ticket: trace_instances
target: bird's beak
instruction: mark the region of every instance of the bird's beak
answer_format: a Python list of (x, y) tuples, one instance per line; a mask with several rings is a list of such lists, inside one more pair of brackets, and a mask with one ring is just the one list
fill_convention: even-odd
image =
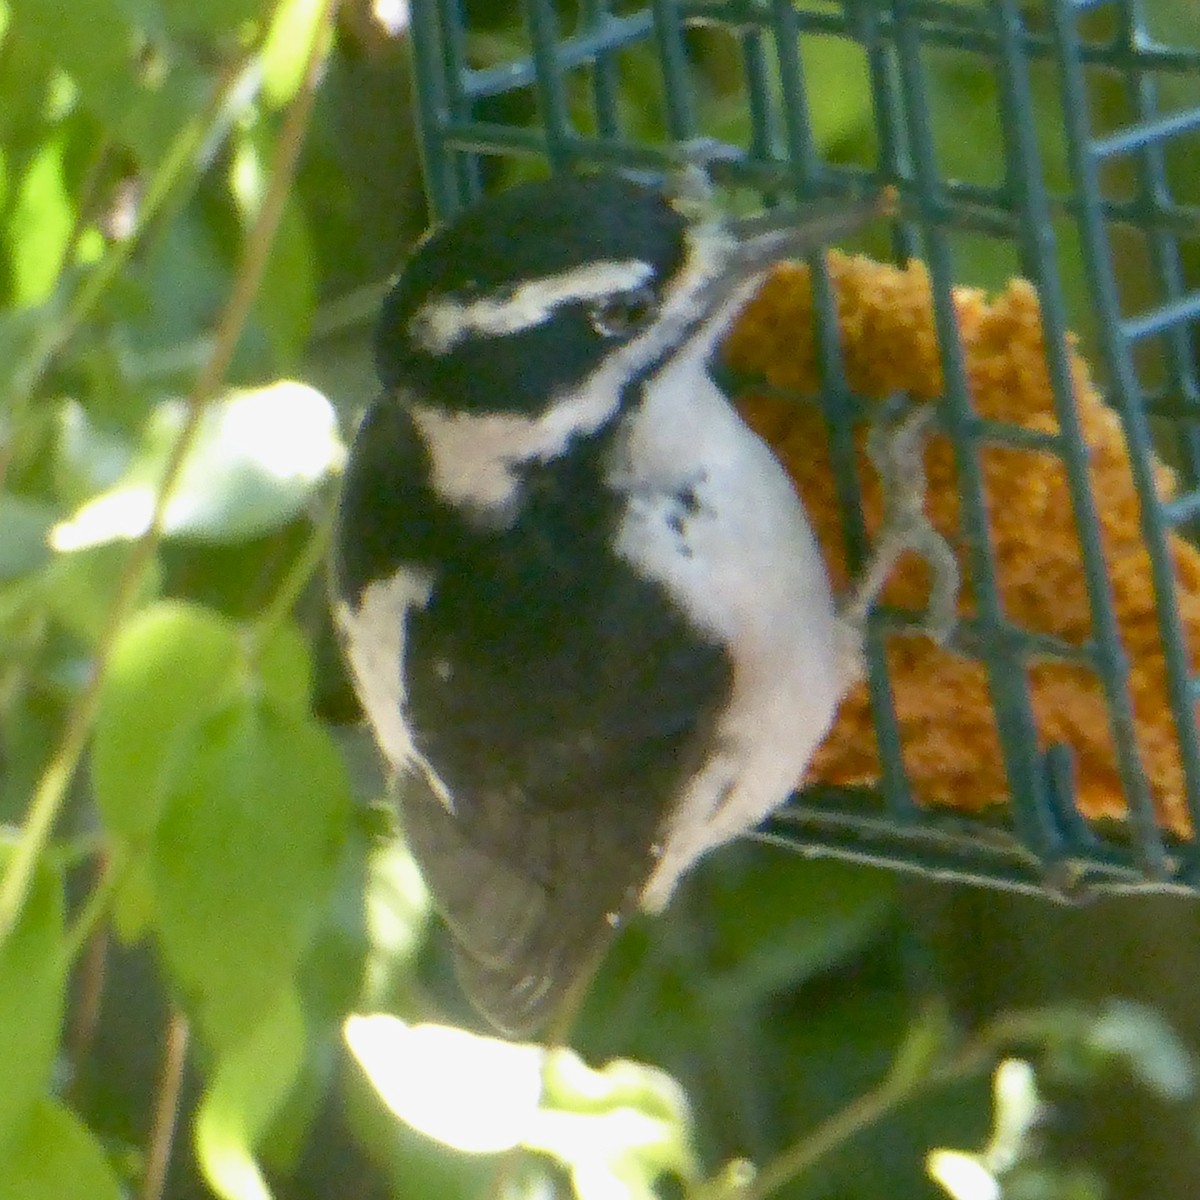
[(798, 210), (776, 211), (725, 221), (724, 226), (735, 242), (728, 270), (743, 279), (754, 275), (778, 260), (802, 257), (825, 245), (857, 232), (872, 221), (896, 213), (897, 196), (894, 188), (890, 187), (870, 198), (850, 201), (829, 200), (813, 203)]
[(873, 220), (896, 212), (896, 192), (891, 187), (870, 198), (850, 201), (822, 201), (797, 209), (774, 211), (747, 218), (724, 218), (697, 226), (692, 235), (703, 266), (703, 284), (691, 295), (689, 306), (693, 320), (698, 307), (707, 336), (719, 335), (757, 287), (758, 280), (775, 262), (805, 256), (824, 245), (859, 231)]

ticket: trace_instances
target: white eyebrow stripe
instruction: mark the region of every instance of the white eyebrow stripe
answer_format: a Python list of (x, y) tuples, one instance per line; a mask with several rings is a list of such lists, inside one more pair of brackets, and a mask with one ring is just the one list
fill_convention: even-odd
[(654, 272), (651, 264), (639, 259), (597, 261), (556, 275), (527, 280), (518, 285), (502, 299), (487, 297), (465, 300), (450, 294), (430, 300), (418, 310), (410, 322), (410, 333), (424, 349), (434, 354), (445, 353), (470, 334), (501, 335), (516, 333), (545, 323), (559, 306), (568, 303), (599, 298), (632, 290), (648, 281)]

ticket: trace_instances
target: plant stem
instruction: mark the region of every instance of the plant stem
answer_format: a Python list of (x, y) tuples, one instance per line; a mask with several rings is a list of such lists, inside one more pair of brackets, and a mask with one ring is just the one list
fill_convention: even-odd
[(288, 619), (300, 596), (325, 559), (336, 515), (336, 504), (331, 497), (324, 505), (318, 521), (311, 530), (307, 541), (293, 561), (271, 599), (255, 622), (255, 633), (260, 638), (267, 636)]
[(125, 857), (123, 851), (116, 849), (107, 849), (103, 852), (96, 880), (85, 901), (79, 914), (67, 930), (63, 948), (63, 960), (69, 965), (84, 949), (98, 932), (112, 896), (117, 889)]
[[(262, 278), (270, 248), (283, 211), (311, 114), (327, 39), (319, 31), (313, 40), (303, 82), (285, 117), (267, 191), (247, 238), (243, 259), (217, 325), (212, 355), (202, 369), (189, 398), (187, 417), (170, 453), (157, 492), (151, 520), (145, 533), (135, 542), (126, 561), (96, 652), (92, 673), (68, 715), (63, 739), (35, 790), (18, 843), (0, 885), (0, 945), (6, 939), (20, 915), (39, 858), (46, 845), (89, 738), (99, 703), (104, 676), (122, 625), (134, 609), (141, 579), (160, 542), (167, 503), (197, 432), (205, 407), (224, 380)], [(320, 29), (329, 29), (338, 0), (326, 0)]]
[(145, 1171), (142, 1181), (140, 1200), (162, 1200), (167, 1178), (178, 1120), (179, 1105), (189, 1040), (189, 1027), (186, 1019), (177, 1011), (173, 1011), (168, 1024), (166, 1047), (156, 1100)]
[(1038, 1013), (1001, 1015), (963, 1045), (945, 1061), (924, 1072), (894, 1069), (874, 1088), (864, 1094), (789, 1147), (738, 1187), (720, 1175), (689, 1191), (689, 1200), (763, 1200), (816, 1166), (821, 1160), (922, 1094), (959, 1082), (987, 1070), (1007, 1044), (1043, 1039), (1054, 1020)]
[(103, 855), (97, 865), (95, 885), (89, 895), (84, 914), (70, 933), (67, 940), (70, 962), (80, 950), (84, 951), (76, 978), (76, 993), (66, 1036), (66, 1058), (70, 1068), (69, 1099), (77, 1094), (85, 1063), (89, 1057), (99, 1020), (107, 971), (109, 940), (107, 928), (98, 928), (98, 914), (105, 909), (112, 890), (113, 865), (110, 856)]

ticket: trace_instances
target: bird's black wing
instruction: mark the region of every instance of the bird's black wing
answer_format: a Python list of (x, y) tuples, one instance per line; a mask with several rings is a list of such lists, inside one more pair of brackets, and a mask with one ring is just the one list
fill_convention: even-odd
[(543, 1024), (634, 902), (651, 871), (664, 817), (707, 750), (710, 726), (727, 696), (730, 668), (724, 649), (697, 634), (663, 591), (616, 557), (610, 548), (618, 504), (606, 500), (588, 455), (580, 453), (529, 478), (519, 521), (494, 539), (464, 536), (448, 556), (428, 606), (410, 614), (405, 663), (409, 719), (418, 748), (453, 797), (453, 813), (420, 782), (404, 800), (407, 834), (459, 945), (461, 974), (472, 999), (498, 1026), (519, 1034)]
[[(399, 783), (406, 836), (438, 906), (455, 935), (462, 983), (475, 1004), (498, 1027), (518, 1036), (544, 1025), (629, 910), (651, 871), (663, 819), (708, 748), (708, 734), (728, 691), (731, 668), (724, 648), (698, 635), (661, 589), (615, 557), (610, 548), (619, 508), (600, 483), (602, 445), (530, 472), (518, 522), (490, 534), (460, 520), (424, 488), (410, 446), (402, 455), (395, 446), (368, 468), (360, 449), (345, 491), (339, 544), (344, 592), (403, 566), (428, 568), (435, 581), (428, 603), (408, 611), (404, 656), (406, 716), (415, 746), (452, 801), (449, 808), (421, 770), (409, 770)], [(405, 432), (395, 412), (375, 419), (375, 440), (391, 440)], [(387, 439), (379, 439), (380, 423), (397, 423)]]
[[(612, 821), (622, 818), (602, 809), (615, 795), (607, 781), (595, 780), (591, 802), (577, 809), (548, 807), (535, 797), (526, 805), (481, 791), (457, 797), (458, 809), (451, 815), (420, 774), (403, 784), (402, 802), (405, 833), (438, 906), (454, 935), (460, 980), (472, 1003), (498, 1028), (515, 1037), (533, 1033), (553, 1017), (573, 985), (584, 976), (632, 906), (653, 865), (650, 849), (655, 833), (645, 820), (616, 831)], [(637, 778), (630, 786), (642, 793), (645, 779)], [(650, 797), (641, 794), (648, 813), (655, 811)], [(642, 839), (631, 836), (640, 826)]]

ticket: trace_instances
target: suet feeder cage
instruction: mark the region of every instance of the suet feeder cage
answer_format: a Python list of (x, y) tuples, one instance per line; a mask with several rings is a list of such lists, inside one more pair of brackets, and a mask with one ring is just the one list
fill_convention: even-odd
[(706, 145), (711, 174), (733, 203), (757, 206), (897, 188), (899, 217), (881, 224), (870, 257), (833, 253), (778, 272), (732, 334), (725, 356), (744, 411), (792, 471), (839, 583), (862, 565), (879, 514), (861, 437), (874, 405), (892, 390), (938, 406), (937, 433), (927, 448), (927, 511), (957, 553), (963, 583), (956, 636), (944, 649), (904, 631), (922, 600), (921, 569), (901, 570), (869, 624), (867, 682), (848, 703), (803, 786), (760, 833), (798, 849), (1033, 891), (1200, 890), (1200, 741), (1195, 720), (1200, 689), (1200, 33), (1191, 0), (655, 0), (531, 0), (488, 8), (458, 0), (416, 0), (410, 14), (427, 193), (439, 218), (517, 174), (605, 167), (663, 179), (689, 147)]

